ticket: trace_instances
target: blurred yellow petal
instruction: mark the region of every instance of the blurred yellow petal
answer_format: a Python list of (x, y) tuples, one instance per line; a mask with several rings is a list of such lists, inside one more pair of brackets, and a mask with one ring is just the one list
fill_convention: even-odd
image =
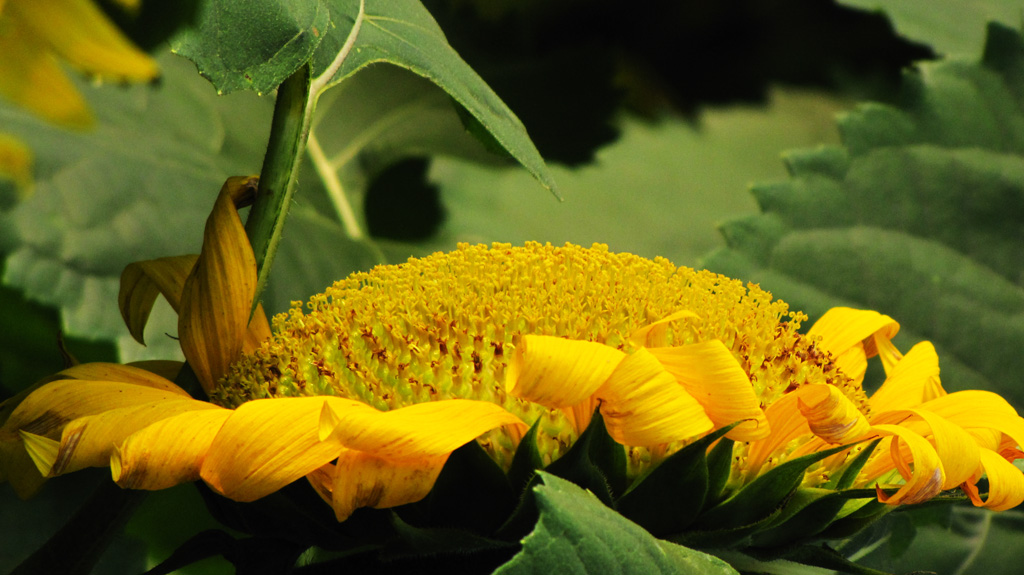
[(623, 352), (601, 343), (539, 335), (524, 335), (521, 339), (506, 373), (506, 387), (511, 395), (552, 408), (567, 408), (588, 400), (595, 391), (605, 383), (616, 367), (627, 355)]
[(715, 426), (700, 403), (690, 395), (648, 350), (641, 348), (621, 361), (607, 381), (596, 393), (601, 402), (601, 412), (610, 435), (619, 443), (629, 446), (659, 445), (692, 437), (712, 430)]
[[(887, 343), (899, 331), (899, 324), (890, 317), (871, 310), (859, 310), (842, 307), (829, 309), (810, 329), (807, 334), (812, 340), (821, 337), (819, 346), (828, 351), (835, 357), (836, 364), (843, 373), (858, 382), (862, 382), (867, 366), (866, 360), (879, 352), (879, 341)], [(894, 361), (894, 349), (887, 345), (882, 345), (887, 361)], [(867, 339), (872, 343), (864, 343)]]
[(32, 31), (24, 29), (13, 22), (0, 20), (0, 95), (48, 121), (72, 128), (85, 128), (92, 125), (93, 118), (83, 98), (66, 75), (58, 60), (50, 53), (48, 45)]
[(718, 428), (740, 421), (744, 421), (726, 435), (730, 438), (739, 441), (749, 441), (766, 438), (770, 432), (770, 427), (748, 376), (727, 347), (718, 339), (705, 342), (668, 348), (648, 348), (648, 350), (683, 387), (688, 393), (702, 405), (707, 415)]
[(964, 485), (965, 490), (975, 506), (984, 507), (997, 511), (1002, 511), (1013, 508), (1024, 502), (1024, 474), (1014, 465), (995, 452), (987, 449), (982, 449), (980, 455), (981, 469), (988, 478), (989, 490), (987, 497), (983, 500), (979, 494), (975, 482), (980, 478), (980, 474)]
[(256, 177), (235, 177), (227, 180), (222, 188), (205, 228), (202, 252), (195, 266), (184, 285), (179, 317), (179, 334), (182, 350), (206, 392), (210, 394), (216, 381), (226, 373), (231, 363), (238, 359), (243, 350), (257, 281), (255, 257), (247, 238), (232, 197), (240, 190), (255, 186)]
[[(33, 179), (32, 173), (33, 157), (31, 150), (19, 140), (6, 134), (0, 133), (0, 180), (9, 180), (15, 185), (15, 200), (22, 201), (31, 194)], [(0, 31), (0, 47), (3, 43), (3, 33)], [(3, 67), (2, 55), (0, 55), (0, 71)], [(0, 87), (0, 93), (6, 90)]]
[(0, 475), (12, 486), (19, 498), (26, 499), (32, 496), (42, 487), (46, 479), (39, 471), (35, 463), (27, 451), (21, 435), (17, 435), (0, 438)]
[(506, 425), (516, 425), (525, 430), (527, 426), (517, 417), (496, 404), (482, 401), (454, 399), (416, 404), (385, 412), (361, 403), (332, 402), (327, 407), (333, 414), (329, 421), (335, 426), (330, 436), (346, 448), (367, 452), (385, 459), (402, 459), (428, 457), (447, 454), (492, 429)]
[(401, 460), (385, 459), (366, 452), (345, 449), (338, 458), (332, 491), (332, 503), (338, 521), (346, 520), (359, 507), (388, 508), (421, 500), (429, 493), (448, 457), (448, 453), (434, 456)]
[(796, 396), (799, 410), (806, 419), (810, 430), (818, 437), (830, 443), (836, 444), (847, 443), (864, 437), (871, 429), (867, 419), (847, 397), (835, 386), (824, 384), (804, 385), (791, 393)]
[[(929, 500), (941, 492), (945, 477), (941, 463), (935, 450), (927, 440), (912, 431), (893, 425), (873, 425), (873, 431), (886, 435), (894, 436), (888, 456), (905, 481), (895, 494), (889, 495), (878, 489), (878, 500), (891, 505), (920, 503)], [(901, 442), (909, 448), (910, 461), (906, 460), (900, 448)]]
[(342, 410), (344, 404), (355, 404), (359, 402), (331, 397), (257, 399), (240, 405), (226, 420), (210, 446), (200, 471), (202, 479), (220, 493), (237, 501), (252, 501), (274, 492), (335, 459), (342, 449), (340, 442), (330, 436), (321, 442), (319, 435), (320, 419), (324, 404), (328, 402), (337, 410)]
[(163, 419), (185, 412), (223, 409), (213, 404), (192, 399), (174, 399), (146, 403), (111, 410), (73, 420), (63, 429), (59, 450), (48, 473), (54, 476), (79, 470), (88, 467), (108, 467), (115, 446), (119, 445), (131, 434)]
[(113, 478), (122, 488), (157, 490), (200, 479), (200, 467), (217, 433), (232, 411), (225, 409), (208, 409), (181, 413), (154, 423), (128, 436), (112, 454), (110, 463)]
[(939, 374), (939, 360), (933, 345), (926, 341), (917, 344), (899, 361), (895, 364), (882, 386), (870, 397), (869, 402), (873, 410), (880, 412), (915, 407), (924, 402), (946, 394), (940, 383)]
[(162, 294), (175, 312), (179, 312), (181, 296), (185, 281), (195, 265), (198, 255), (185, 255), (135, 262), (126, 266), (121, 275), (118, 302), (122, 317), (134, 339), (144, 345), (144, 330), (157, 297)]
[(4, 15), (11, 18), (15, 27), (29, 29), (45, 41), (57, 54), (82, 71), (117, 80), (145, 81), (155, 78), (159, 71), (154, 60), (134, 46), (91, 0), (9, 0), (6, 5)]
[(662, 347), (668, 345), (667, 338), (667, 330), (671, 322), (683, 319), (689, 319), (700, 318), (697, 314), (688, 310), (681, 310), (670, 315), (660, 320), (656, 321), (634, 331), (630, 337), (630, 341), (635, 345), (641, 347)]

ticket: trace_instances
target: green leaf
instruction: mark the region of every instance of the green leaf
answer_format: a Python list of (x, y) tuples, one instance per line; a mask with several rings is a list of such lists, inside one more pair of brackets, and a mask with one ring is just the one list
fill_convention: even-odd
[(543, 483), (534, 488), (540, 512), (540, 518), (534, 531), (523, 540), (523, 550), (510, 561), (495, 571), (495, 575), (514, 575), (540, 573), (556, 573), (574, 575), (612, 573), (645, 575), (685, 573), (694, 575), (715, 574), (737, 574), (728, 564), (714, 557), (655, 538), (641, 528), (605, 506), (593, 495), (568, 482), (541, 471)]
[(329, 85), (337, 84), (371, 64), (381, 62), (407, 69), (439, 86), (481, 124), (506, 151), (529, 171), (545, 187), (557, 195), (554, 179), (529, 137), (524, 126), (515, 115), (448, 43), (441, 29), (420, 2), (391, 2), (383, 0), (370, 0), (365, 3), (365, 14), (350, 52), (336, 71), (332, 68), (358, 17), (361, 0), (328, 0), (332, 25), (313, 56), (314, 77), (329, 74)]
[[(247, 93), (218, 98), (207, 82), (195, 75), (187, 61), (168, 55), (159, 59), (164, 78), (158, 85), (91, 87), (81, 84), (100, 123), (93, 132), (71, 133), (45, 124), (0, 102), (0, 115), (5, 129), (23, 139), (36, 153), (35, 194), (9, 211), (0, 212), (0, 251), (8, 253), (3, 283), (23, 290), (26, 297), (60, 309), (63, 329), (67, 335), (119, 341), (123, 359), (140, 357), (144, 350), (127, 335), (116, 304), (122, 267), (135, 260), (198, 252), (204, 223), (223, 181), (229, 176), (258, 172), (270, 111), (269, 103)], [(164, 334), (176, 334), (176, 320), (167, 305), (153, 313), (164, 320), (151, 325), (148, 339), (151, 357), (172, 358), (178, 355), (178, 343)]]
[(929, 44), (940, 53), (965, 55), (976, 54), (984, 39), (984, 25), (990, 21), (997, 21), (1003, 24), (1016, 27), (1021, 24), (1021, 4), (1013, 0), (972, 0), (968, 2), (960, 0), (905, 0), (898, 2), (886, 2), (882, 0), (838, 0), (841, 4), (885, 13), (893, 22), (897, 31), (908, 39)]
[(325, 0), (253, 0), (241, 3), (230, 0), (210, 0), (205, 2), (196, 27), (179, 34), (172, 42), (173, 51), (192, 60), (201, 74), (211, 82), (220, 94), (241, 90), (251, 90), (261, 95), (272, 91), (297, 69), (309, 61), (331, 23)]
[(864, 104), (839, 120), (844, 147), (827, 147), (788, 154), (789, 181), (753, 186), (763, 214), (729, 222), (721, 228), (729, 248), (712, 253), (704, 262), (711, 270), (756, 282), (815, 319), (835, 305), (875, 309), (894, 317), (904, 327), (896, 344), (903, 350), (923, 338), (934, 342), (941, 358), (944, 382), (949, 390), (980, 388), (999, 391), (1018, 405), (1024, 405), (1024, 389), (1015, 384), (1024, 366), (1019, 350), (1024, 340), (1024, 252), (1020, 248), (1024, 200), (1024, 42), (1017, 32), (992, 24), (983, 61), (945, 60), (906, 74), (898, 106)]

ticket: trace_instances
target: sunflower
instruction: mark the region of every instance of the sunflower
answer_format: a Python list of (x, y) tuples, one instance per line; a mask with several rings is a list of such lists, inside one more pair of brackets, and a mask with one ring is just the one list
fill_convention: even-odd
[[(857, 476), (843, 485), (875, 489), (877, 499), (892, 506), (925, 501), (960, 486), (975, 504), (1003, 510), (1024, 501), (1024, 478), (1012, 464), (1024, 439), (1024, 422), (1000, 396), (981, 391), (943, 392), (934, 348), (922, 342), (903, 357), (891, 342), (899, 324), (876, 312), (836, 308), (803, 335), (798, 329), (806, 317), (759, 288), (706, 271), (678, 268), (666, 260), (611, 253), (606, 246), (469, 246), (355, 274), (274, 319), (273, 334), (261, 307), (252, 313), (256, 282), (255, 261), (236, 209), (255, 191), (255, 178), (232, 178), (226, 183), (207, 222), (201, 254), (133, 263), (122, 274), (120, 305), (129, 330), (139, 340), (154, 301), (161, 293), (178, 313), (181, 347), (203, 390), (197, 400), (171, 381), (180, 365), (165, 363), (135, 365), (85, 364), (64, 371), (0, 408), (0, 470), (21, 494), (29, 494), (44, 478), (92, 466), (108, 467), (121, 487), (153, 490), (199, 479), (233, 501), (254, 501), (304, 477), (343, 522), (359, 507), (390, 508), (425, 498), (453, 450), (475, 440), (496, 464), (508, 470), (525, 437), (534, 442), (542, 466), (558, 462), (598, 419), (621, 449), (629, 480), (638, 484), (674, 454), (724, 435), (733, 457), (726, 495), (740, 493), (772, 470), (811, 453), (818, 455), (800, 479), (807, 488), (829, 488), (838, 474)], [(868, 359), (879, 355), (889, 378), (869, 399), (861, 387)], [(986, 498), (975, 487), (982, 475), (989, 479)]]

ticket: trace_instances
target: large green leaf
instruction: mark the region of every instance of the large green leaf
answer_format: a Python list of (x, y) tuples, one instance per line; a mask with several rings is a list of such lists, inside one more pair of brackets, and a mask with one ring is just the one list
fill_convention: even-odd
[(984, 40), (984, 25), (990, 21), (997, 21), (1010, 26), (1020, 27), (1022, 4), (1017, 0), (902, 0), (897, 2), (880, 0), (839, 0), (839, 3), (874, 11), (881, 11), (890, 17), (897, 31), (909, 39), (929, 44), (939, 52), (945, 54), (976, 55)]
[[(208, 84), (193, 73), (187, 61), (169, 55), (160, 59), (164, 79), (156, 86), (90, 88), (82, 85), (100, 122), (94, 131), (74, 134), (42, 123), (21, 111), (0, 104), (0, 121), (6, 130), (17, 134), (34, 150), (36, 161), (34, 195), (0, 215), (0, 251), (8, 254), (3, 282), (22, 290), (28, 298), (59, 308), (64, 331), (70, 335), (107, 340), (121, 338), (123, 357), (134, 357), (142, 349), (128, 337), (116, 305), (122, 267), (135, 260), (198, 252), (204, 223), (222, 183), (228, 176), (258, 172), (268, 126), (270, 102), (247, 93), (218, 98)], [(147, 340), (156, 357), (172, 357), (178, 343), (162, 334), (177, 332), (169, 307)]]
[(1024, 362), (1019, 350), (1024, 341), (1024, 226), (1024, 42), (1016, 31), (992, 24), (982, 61), (952, 59), (928, 65), (906, 75), (899, 107), (866, 103), (839, 120), (844, 147), (826, 147), (789, 153), (786, 161), (792, 177), (786, 181), (752, 187), (763, 213), (721, 226), (729, 248), (714, 252), (704, 263), (715, 271), (756, 282), (815, 319), (834, 304), (877, 309), (903, 323), (901, 348), (923, 337), (932, 340), (939, 350), (947, 388), (981, 387), (998, 390), (1019, 405), (1024, 405), (1024, 388), (1019, 384)]
[(496, 571), (495, 575), (513, 575), (543, 573), (574, 574), (578, 575), (605, 573), (634, 574), (640, 575), (685, 573), (694, 575), (713, 574), (727, 575), (738, 573), (726, 563), (712, 556), (655, 538), (638, 526), (604, 505), (592, 494), (565, 480), (544, 472), (538, 472), (544, 482), (534, 488), (540, 516), (535, 530), (523, 540), (523, 550), (510, 561)]

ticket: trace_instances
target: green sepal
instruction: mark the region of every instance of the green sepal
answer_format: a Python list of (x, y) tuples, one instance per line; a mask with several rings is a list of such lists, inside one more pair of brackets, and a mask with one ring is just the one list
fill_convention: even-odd
[(570, 449), (545, 469), (549, 473), (570, 481), (583, 488), (591, 491), (604, 503), (611, 508), (616, 495), (624, 491), (626, 480), (626, 460), (624, 447), (613, 440), (608, 433), (599, 410), (595, 411), (591, 422)]
[(784, 559), (805, 565), (819, 567), (851, 575), (891, 575), (890, 573), (866, 567), (851, 561), (827, 545), (814, 546), (810, 545), (804, 545), (792, 549), (784, 555)]
[(657, 537), (680, 532), (691, 524), (704, 507), (709, 485), (709, 476), (707, 454), (708, 447), (735, 427), (737, 423), (718, 430), (692, 443), (668, 457), (656, 467), (637, 479), (616, 503), (616, 507), (622, 515), (638, 524)]
[(810, 488), (798, 488), (786, 505), (772, 527), (753, 536), (752, 545), (756, 547), (776, 547), (810, 539), (828, 527), (850, 499), (862, 498), (867, 499), (876, 497), (874, 490), (861, 490), (835, 491), (830, 489)]
[(166, 575), (207, 558), (220, 556), (233, 565), (236, 575), (273, 575), (290, 571), (307, 546), (292, 541), (271, 537), (256, 537), (236, 539), (226, 532), (218, 530), (206, 530), (194, 536), (180, 546), (166, 559), (142, 575)]
[(707, 461), (709, 477), (708, 489), (705, 504), (705, 508), (718, 503), (723, 499), (724, 491), (732, 470), (732, 457), (734, 442), (728, 438), (722, 438), (707, 456)]
[(530, 428), (523, 437), (513, 456), (507, 476), (510, 484), (515, 493), (522, 493), (538, 470), (544, 467), (543, 460), (537, 446), (537, 436), (540, 424), (539, 418)]
[(838, 478), (834, 477), (825, 485), (831, 487), (837, 490), (844, 490), (848, 489), (852, 486), (858, 475), (881, 440), (881, 438), (877, 438), (870, 443), (848, 463), (842, 474)]
[(516, 497), (504, 472), (476, 441), (472, 441), (453, 451), (449, 457), (429, 494), (421, 501), (395, 508), (403, 520), (420, 527), (446, 527), (462, 529), (479, 534), (492, 534), (515, 509)]
[(856, 510), (832, 522), (829, 527), (819, 534), (820, 539), (840, 539), (853, 536), (894, 509), (894, 506), (881, 503), (875, 498)]
[(397, 513), (393, 513), (390, 519), (396, 535), (380, 552), (380, 556), (383, 561), (419, 558), (423, 559), (447, 555), (495, 554), (499, 556), (504, 555), (505, 561), (516, 553), (521, 546), (517, 543), (483, 537), (465, 530), (439, 527), (423, 528), (407, 524)]
[(753, 535), (769, 527), (775, 522), (782, 512), (782, 507), (773, 510), (766, 516), (749, 524), (719, 529), (692, 529), (679, 534), (666, 537), (667, 540), (680, 544), (687, 547), (702, 549), (714, 549), (747, 548), (751, 543)]
[(783, 463), (757, 478), (752, 482), (738, 491), (734, 496), (703, 514), (698, 520), (698, 527), (707, 530), (717, 530), (747, 526), (758, 522), (780, 509), (794, 492), (803, 480), (805, 471), (813, 464), (829, 456), (849, 448), (848, 444), (806, 455)]

